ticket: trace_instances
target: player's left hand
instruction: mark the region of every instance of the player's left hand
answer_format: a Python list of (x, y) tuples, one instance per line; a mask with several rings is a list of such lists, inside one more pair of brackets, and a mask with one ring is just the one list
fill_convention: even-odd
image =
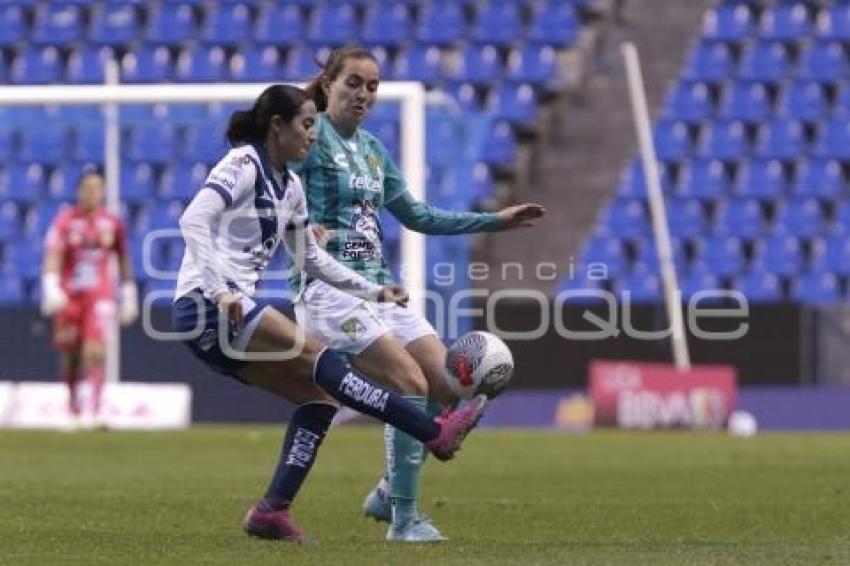
[(378, 302), (393, 302), (405, 308), (409, 300), (409, 295), (406, 289), (398, 285), (387, 285), (382, 287), (378, 294), (377, 299)]
[(541, 205), (534, 203), (526, 203), (508, 207), (503, 209), (497, 213), (502, 220), (502, 230), (509, 230), (524, 227), (529, 227), (535, 224), (535, 220), (540, 218), (546, 213), (546, 209)]
[(139, 313), (138, 304), (138, 291), (134, 282), (130, 281), (125, 281), (121, 287), (121, 305), (120, 318), (122, 326), (127, 326), (133, 323), (137, 318)]

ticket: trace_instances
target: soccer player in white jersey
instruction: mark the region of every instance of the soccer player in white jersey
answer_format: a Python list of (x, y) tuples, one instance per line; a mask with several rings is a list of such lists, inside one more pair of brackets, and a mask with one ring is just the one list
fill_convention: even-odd
[[(303, 162), (293, 165), (304, 181), (311, 221), (327, 230), (327, 251), (339, 261), (378, 284), (393, 283), (393, 275), (382, 252), (382, 230), (379, 212), (385, 206), (406, 228), (428, 234), (454, 234), (506, 230), (531, 225), (546, 212), (542, 206), (532, 203), (508, 207), (496, 213), (449, 212), (413, 199), (395, 163), (379, 140), (360, 126), (376, 100), (380, 71), (373, 54), (359, 46), (349, 46), (333, 51), (320, 75), (306, 88), (319, 110), (318, 139)], [(458, 400), (448, 388), (444, 373), (446, 349), (427, 319), (413, 312), (391, 304), (375, 305), (343, 293), (320, 281), (308, 280), (303, 303), (303, 323), (306, 329), (332, 348), (348, 353), (354, 366), (377, 381), (404, 383), (403, 394), (422, 408), (431, 397), (433, 412), (456, 405)], [(433, 523), (418, 512), (418, 477), (422, 462), (422, 445), (402, 431), (386, 429), (387, 478), (382, 479), (364, 504), (366, 515), (392, 523), (386, 538), (397, 541), (418, 542), (445, 540)]]
[(235, 147), (217, 164), (180, 219), (180, 228), (186, 243), (172, 311), (172, 323), (192, 352), (213, 369), (285, 398), (297, 405), (287, 428), (280, 459), (265, 495), (246, 515), (243, 526), (247, 533), (257, 537), (302, 542), (307, 538), (291, 517), (290, 507), (309, 470), (340, 403), (399, 427), (426, 444), (437, 458), (450, 459), (481, 415), (487, 399), (476, 399), (465, 408), (434, 418), (390, 389), (377, 386), (349, 368), (340, 356), (295, 326), (291, 302), (285, 301), (280, 311), (263, 301), (256, 285), (270, 258), (282, 241), (297, 266), (310, 276), (367, 300), (402, 303), (408, 299), (404, 290), (396, 285), (379, 286), (338, 263), (318, 247), (307, 221), (306, 202), (299, 179), (288, 172), (285, 162), (304, 158), (315, 138), (316, 107), (303, 90), (287, 85), (272, 85), (263, 92), (250, 110), (233, 113), (227, 131), (227, 139)]

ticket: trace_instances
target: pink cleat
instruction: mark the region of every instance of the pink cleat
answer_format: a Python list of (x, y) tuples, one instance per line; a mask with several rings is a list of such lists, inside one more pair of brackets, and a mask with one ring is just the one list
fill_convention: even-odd
[(442, 427), (439, 436), (425, 445), (437, 459), (445, 461), (451, 459), (460, 448), (462, 443), (467, 435), (477, 424), (482, 415), (487, 402), (486, 396), (478, 395), (472, 399), (461, 408), (445, 412), (434, 420)]
[(261, 511), (255, 506), (248, 511), (243, 522), (243, 529), (249, 535), (264, 539), (277, 540), (299, 543), (314, 543), (295, 522), (291, 515), (289, 506), (279, 511)]

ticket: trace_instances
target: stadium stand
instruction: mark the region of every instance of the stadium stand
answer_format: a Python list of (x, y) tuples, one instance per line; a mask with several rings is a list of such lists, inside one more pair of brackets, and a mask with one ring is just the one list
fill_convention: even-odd
[[(315, 57), (321, 58), (329, 47), (356, 40), (368, 45), (380, 60), (385, 80), (419, 80), (454, 97), (470, 127), (459, 130), (453, 112), (441, 107), (428, 111), (428, 200), (440, 207), (465, 210), (495, 203), (494, 178), (514, 165), (518, 150), (517, 131), (533, 129), (543, 101), (558, 86), (562, 55), (576, 43), (583, 25), (589, 25), (586, 0), (514, 0), (499, 2), (400, 0), (301, 1), (165, 0), (155, 2), (69, 1), (50, 3), (12, 0), (0, 6), (0, 81), (16, 84), (98, 83), (103, 81), (103, 60), (115, 57), (119, 62), (123, 83), (307, 80), (317, 72)], [(5, 302), (36, 297), (38, 270), (15, 259), (14, 249), (35, 245), (59, 203), (73, 198), (71, 184), (84, 163), (101, 162), (104, 143), (100, 110), (20, 108), (3, 110), (0, 131), (0, 264), (6, 283), (0, 294)], [(143, 232), (155, 226), (170, 226), (208, 168), (224, 150), (220, 132), (230, 107), (202, 104), (187, 106), (129, 106), (120, 108), (122, 135), (121, 192), (135, 257), (140, 257)], [(397, 107), (384, 113), (377, 108), (368, 125), (398, 158), (399, 151), (399, 113)], [(429, 239), (429, 262), (466, 260), (469, 254), (469, 239)], [(385, 220), (391, 258), (397, 261), (399, 230), (392, 219)], [(180, 251), (167, 245), (156, 252), (171, 266)], [(49, 129), (29, 129), (32, 123), (50, 123)], [(140, 284), (147, 283), (139, 270)]]
[[(685, 298), (702, 284), (741, 291), (752, 301), (824, 304), (848, 298), (847, 251), (850, 195), (847, 191), (850, 160), (850, 87), (846, 43), (850, 37), (850, 2), (723, 0), (705, 14), (700, 37), (693, 44), (681, 74), (668, 93), (656, 124), (654, 133), (672, 235), (680, 252), (674, 258)], [(582, 251), (581, 263), (607, 262), (611, 279), (606, 286), (616, 291), (629, 289), (644, 299), (650, 298), (651, 285), (641, 279), (652, 275), (638, 251), (652, 242), (645, 184), (637, 159), (623, 174), (614, 198), (598, 219), (597, 228)], [(575, 288), (575, 282), (567, 281), (561, 288)]]

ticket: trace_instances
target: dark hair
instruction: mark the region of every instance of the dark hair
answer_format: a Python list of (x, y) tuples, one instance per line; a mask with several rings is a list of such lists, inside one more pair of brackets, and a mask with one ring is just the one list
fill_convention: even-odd
[(76, 180), (74, 187), (78, 190), (86, 179), (91, 176), (97, 176), (104, 180), (104, 174), (101, 169), (97, 166), (92, 164), (86, 164), (83, 168)]
[(286, 122), (292, 121), (299, 112), (303, 104), (309, 99), (305, 91), (295, 86), (279, 84), (267, 87), (259, 96), (250, 110), (235, 111), (231, 115), (225, 135), (226, 140), (232, 145), (261, 142), (265, 140), (272, 117), (278, 115)]
[(336, 79), (342, 71), (347, 60), (352, 58), (357, 59), (367, 59), (371, 60), (377, 64), (378, 62), (375, 56), (367, 49), (358, 45), (347, 45), (333, 50), (324, 64), (318, 63), (322, 70), (317, 76), (312, 79), (305, 89), (307, 96), (315, 102), (318, 111), (322, 111), (326, 110), (328, 103), (322, 84), (326, 81), (330, 82)]

